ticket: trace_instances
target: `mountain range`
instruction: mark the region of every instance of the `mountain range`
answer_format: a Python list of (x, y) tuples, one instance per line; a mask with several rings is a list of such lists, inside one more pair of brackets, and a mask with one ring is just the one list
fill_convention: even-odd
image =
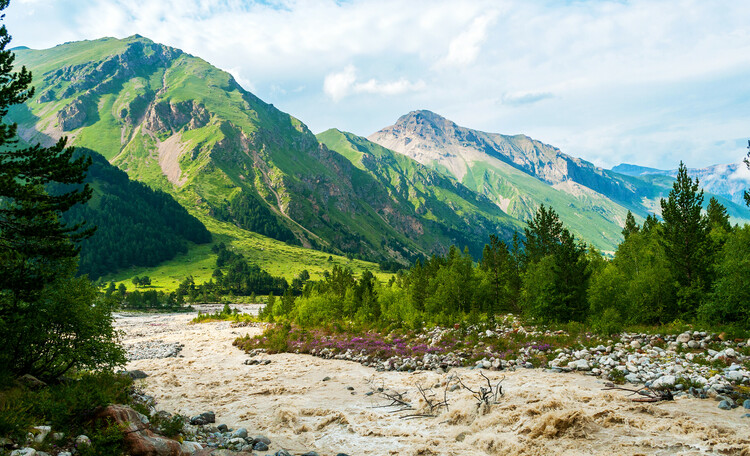
[[(108, 38), (68, 43), (44, 50), (17, 49), (15, 62), (32, 70), (36, 95), (25, 104), (12, 108), (8, 117), (19, 124), (19, 135), (27, 142), (49, 144), (66, 135), (72, 144), (94, 150), (134, 179), (170, 194), (193, 214), (232, 223), (237, 227), (303, 247), (385, 262), (405, 263), (421, 256), (446, 252), (450, 245), (466, 246), (476, 256), (492, 233), (508, 241), (542, 203), (553, 207), (577, 235), (603, 250), (613, 250), (621, 239), (621, 227), (628, 209), (641, 218), (654, 211), (669, 188), (669, 177), (632, 176), (599, 168), (588, 162), (562, 153), (559, 149), (523, 135), (509, 136), (467, 129), (429, 111), (414, 111), (367, 138), (333, 129), (314, 135), (300, 120), (279, 110), (242, 88), (230, 75), (199, 58), (137, 35), (123, 39)], [(750, 219), (747, 209), (724, 198), (730, 214), (740, 221)]]
[[(728, 164), (720, 164), (702, 168), (688, 168), (688, 174), (692, 177), (698, 179), (702, 188), (707, 192), (724, 197), (739, 205), (745, 204), (743, 194), (750, 186), (750, 171), (744, 162)], [(651, 176), (666, 176), (675, 177), (678, 169), (664, 170), (623, 163), (612, 168), (612, 171), (631, 176), (636, 176), (647, 179)]]

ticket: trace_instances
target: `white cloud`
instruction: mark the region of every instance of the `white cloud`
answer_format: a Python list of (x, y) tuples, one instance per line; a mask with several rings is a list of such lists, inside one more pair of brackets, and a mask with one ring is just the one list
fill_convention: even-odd
[(468, 28), (463, 31), (450, 42), (447, 57), (441, 62), (447, 65), (461, 66), (471, 64), (477, 59), (482, 45), (487, 40), (487, 30), (490, 25), (494, 23), (497, 15), (497, 12), (491, 12), (475, 18)]
[(423, 81), (411, 82), (403, 78), (395, 81), (387, 82), (382, 82), (375, 79), (370, 79), (363, 82), (357, 82), (356, 68), (352, 65), (347, 65), (343, 71), (329, 74), (325, 77), (323, 87), (324, 91), (335, 103), (351, 93), (365, 93), (383, 95), (397, 95), (415, 91), (423, 90), (427, 85)]
[(12, 46), (49, 47), (64, 41), (139, 34), (189, 52), (233, 73), (240, 84), (309, 124), (313, 132), (335, 127), (366, 135), (413, 109), (427, 107), (465, 126), (503, 133), (523, 133), (563, 148), (566, 152), (608, 165), (626, 161), (670, 169), (681, 156), (691, 168), (740, 160), (736, 148), (726, 148), (724, 141), (747, 136), (750, 123), (750, 27), (750, 2), (731, 0), (614, 0), (562, 2), (530, 2), (526, 0), (349, 0), (282, 0), (274, 3), (231, 0), (12, 0), (5, 22), (14, 38)]

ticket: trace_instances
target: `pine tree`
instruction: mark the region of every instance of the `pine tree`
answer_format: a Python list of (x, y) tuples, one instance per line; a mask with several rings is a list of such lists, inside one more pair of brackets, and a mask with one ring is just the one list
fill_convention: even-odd
[(678, 171), (677, 178), (667, 198), (661, 201), (663, 224), (662, 242), (671, 266), (673, 275), (679, 286), (677, 306), (669, 312), (673, 318), (682, 317), (683, 314), (693, 314), (697, 308), (704, 292), (708, 290), (710, 285), (711, 245), (708, 233), (710, 229), (707, 218), (702, 216), (703, 191), (699, 189), (699, 181), (688, 176), (686, 166), (681, 162)]
[[(83, 230), (81, 225), (68, 226), (60, 220), (62, 213), (79, 203), (85, 203), (91, 196), (91, 189), (82, 183), (91, 160), (87, 157), (73, 158), (73, 148), (66, 148), (65, 137), (48, 149), (37, 145), (19, 147), (16, 124), (0, 123), (0, 335), (0, 374), (11, 375), (29, 374), (48, 378), (59, 376), (72, 368), (111, 366), (124, 361), (122, 352), (115, 343), (110, 311), (105, 303), (95, 306), (96, 290), (86, 278), (74, 278), (79, 250), (76, 242), (90, 235), (93, 230)], [(11, 39), (4, 25), (0, 29), (0, 118), (6, 117), (10, 106), (25, 102), (33, 96), (34, 90), (28, 87), (33, 76), (24, 68), (17, 72), (13, 72), (14, 54), (6, 49)], [(0, 0), (0, 11), (8, 6), (10, 0)]]
[(622, 231), (622, 235), (626, 240), (630, 234), (639, 232), (640, 228), (636, 222), (634, 216), (629, 209), (626, 218), (625, 225)]
[[(750, 140), (748, 140), (748, 153), (744, 160), (743, 160), (746, 166), (750, 169)], [(744, 193), (744, 198), (747, 206), (750, 206), (750, 194), (747, 190)]]
[(706, 215), (710, 229), (721, 229), (728, 233), (731, 229), (730, 218), (725, 207), (719, 203), (715, 197), (711, 197), (709, 204), (706, 210)]

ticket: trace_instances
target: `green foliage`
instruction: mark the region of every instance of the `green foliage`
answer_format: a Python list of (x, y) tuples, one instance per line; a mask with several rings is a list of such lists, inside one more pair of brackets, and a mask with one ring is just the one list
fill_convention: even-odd
[(590, 273), (585, 245), (576, 242), (575, 237), (563, 225), (555, 211), (542, 205), (533, 218), (526, 223), (524, 244), (526, 271), (523, 276), (523, 307), (526, 314), (541, 321), (583, 321), (587, 315), (586, 295)]
[(728, 236), (723, 248), (718, 257), (718, 262), (716, 268), (717, 276), (712, 295), (701, 307), (699, 312), (701, 320), (708, 322), (735, 323), (745, 327), (750, 323), (750, 289), (747, 285), (747, 281), (750, 276), (750, 226), (746, 225), (741, 228), (735, 228)]
[(223, 206), (215, 210), (214, 214), (218, 219), (231, 222), (245, 229), (285, 242), (298, 245), (299, 241), (295, 238), (294, 233), (281, 222), (278, 217), (274, 215), (263, 200), (255, 194), (244, 191), (238, 193), (228, 202)]
[(706, 218), (702, 216), (703, 191), (699, 189), (699, 183), (688, 176), (686, 167), (680, 162), (677, 178), (667, 199), (661, 201), (662, 215), (664, 219), (662, 235), (660, 241), (664, 247), (666, 255), (670, 258), (669, 267), (678, 285), (677, 300), (666, 311), (668, 317), (674, 318), (679, 315), (694, 314), (704, 293), (710, 289), (711, 284), (710, 269), (714, 253), (708, 234), (710, 227)]

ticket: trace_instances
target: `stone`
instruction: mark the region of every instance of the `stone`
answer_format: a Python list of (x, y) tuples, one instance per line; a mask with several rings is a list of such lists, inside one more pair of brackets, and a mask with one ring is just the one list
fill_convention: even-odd
[(195, 416), (190, 419), (190, 424), (195, 425), (203, 425), (213, 423), (215, 423), (215, 415), (213, 411), (208, 411)]
[(256, 451), (267, 451), (269, 447), (267, 446), (269, 445), (261, 441), (259, 441), (254, 444), (253, 449)]
[(35, 449), (27, 447), (12, 451), (9, 456), (35, 456), (38, 454)]
[(75, 445), (80, 446), (84, 445), (89, 446), (91, 445), (91, 441), (89, 437), (85, 435), (78, 435), (75, 440)]
[(588, 362), (584, 359), (580, 359), (578, 360), (569, 362), (567, 366), (577, 370), (581, 370), (586, 371), (590, 370), (590, 366)]
[(245, 439), (248, 435), (248, 431), (244, 428), (238, 428), (238, 429), (234, 431), (231, 435), (232, 437)]
[(276, 456), (292, 456), (288, 451), (281, 449), (283, 450), (279, 450), (273, 455)]
[(748, 409), (750, 409), (750, 399), (746, 399), (743, 403), (743, 408)]
[(676, 341), (676, 342), (681, 343), (688, 343), (692, 338), (692, 334), (688, 332), (686, 332), (677, 336)]
[(262, 435), (259, 435), (255, 437), (253, 441), (256, 443), (258, 442), (262, 442), (266, 444), (266, 445), (270, 445), (271, 444), (271, 440), (268, 438)]
[(35, 434), (34, 438), (34, 442), (39, 444), (43, 443), (46, 438), (51, 432), (51, 426), (35, 426), (33, 429)]
[(634, 349), (638, 349), (641, 348), (641, 344), (638, 340), (634, 340), (630, 343), (630, 347)]
[(331, 380), (332, 379), (328, 376), (325, 377), (321, 380), (324, 382)]
[(72, 454), (70, 452), (65, 451), (58, 453), (58, 455), (56, 456), (72, 456)]
[(122, 428), (124, 436), (124, 444), (127, 454), (134, 456), (182, 456), (182, 447), (180, 443), (176, 441), (156, 434), (149, 429), (142, 422), (137, 412), (127, 406), (121, 405), (110, 405), (97, 413), (94, 420), (113, 422)]
[(743, 374), (738, 371), (734, 370), (726, 373), (725, 376), (726, 379), (733, 382), (742, 382), (744, 378)]
[(699, 348), (700, 346), (700, 342), (694, 340), (690, 340), (687, 344), (689, 348), (694, 349)]
[(44, 382), (29, 374), (26, 374), (16, 380), (17, 383), (27, 388), (34, 390), (43, 388), (48, 385)]
[(199, 442), (193, 441), (183, 441), (180, 446), (181, 446), (181, 451), (184, 453), (192, 454), (203, 449), (203, 447)]
[(653, 388), (670, 388), (674, 387), (676, 380), (675, 376), (671, 375), (665, 375), (660, 377), (653, 382), (651, 386)]
[(51, 434), (53, 435), (51, 436), (53, 441), (59, 441), (65, 438), (65, 434), (61, 432), (56, 432)]
[(143, 379), (149, 376), (146, 373), (141, 370), (130, 370), (128, 371), (124, 371), (123, 374), (128, 376), (132, 379), (134, 380)]
[(629, 382), (630, 383), (640, 383), (641, 381), (640, 377), (636, 374), (635, 373), (631, 373), (625, 376), (625, 380)]
[(229, 430), (228, 426), (225, 424), (219, 424), (217, 427), (218, 431), (221, 432), (228, 432)]
[(309, 452), (303, 454), (300, 456), (319, 456), (317, 452), (313, 451), (309, 451)]
[(731, 404), (726, 400), (722, 400), (717, 407), (723, 410), (731, 410), (732, 408)]
[(725, 356), (732, 358), (735, 358), (737, 355), (736, 351), (732, 348), (727, 348), (724, 352)]

